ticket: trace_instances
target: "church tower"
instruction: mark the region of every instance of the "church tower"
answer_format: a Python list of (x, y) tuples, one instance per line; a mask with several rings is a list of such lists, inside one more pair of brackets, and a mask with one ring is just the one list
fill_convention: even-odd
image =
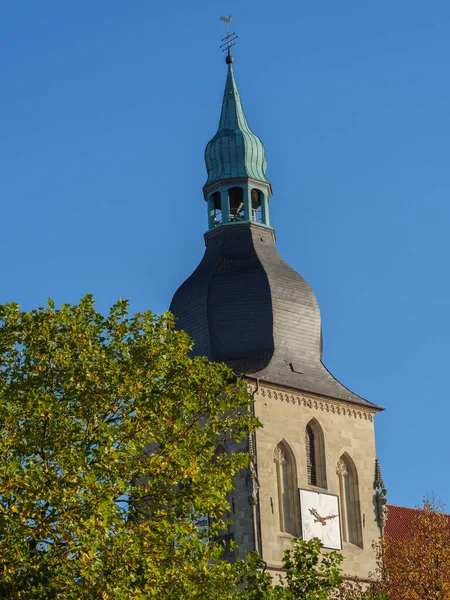
[(263, 425), (240, 449), (249, 451), (253, 457), (252, 468), (238, 479), (236, 489), (230, 498), (230, 526), (228, 534), (239, 546), (237, 555), (255, 549), (273, 572), (279, 571), (284, 550), (291, 546), (293, 537), (319, 537), (326, 548), (338, 549), (344, 556), (343, 570), (347, 575), (365, 578), (376, 567), (371, 543), (379, 538), (383, 524), (374, 485), (375, 455), (374, 416), (381, 408), (350, 391), (329, 372), (322, 362), (322, 340), (320, 311), (314, 292), (305, 280), (283, 260), (276, 248), (270, 217), (271, 184), (266, 176), (266, 157), (263, 143), (250, 129), (239, 96), (232, 65), (233, 60), (228, 52), (226, 83), (217, 133), (206, 145), (205, 158), (208, 177), (203, 189), (209, 227), (205, 235), (206, 251), (197, 268), (175, 293), (170, 308), (177, 318), (177, 327), (186, 331), (195, 340), (194, 353), (227, 363), (236, 373), (246, 379), (254, 399), (254, 412)]

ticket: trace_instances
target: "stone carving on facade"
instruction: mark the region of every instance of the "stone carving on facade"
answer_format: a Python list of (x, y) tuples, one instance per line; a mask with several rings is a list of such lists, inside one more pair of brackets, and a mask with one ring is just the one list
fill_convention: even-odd
[(277, 446), (274, 451), (273, 460), (281, 465), (285, 463), (286, 462), (286, 458), (285, 454), (283, 450), (280, 446)]
[(342, 458), (338, 460), (336, 470), (336, 474), (341, 476), (343, 477), (348, 476), (347, 466), (344, 460)]
[(374, 488), (376, 491), (376, 495), (375, 497), (376, 501), (377, 519), (382, 535), (387, 521), (388, 516), (387, 497), (387, 493), (381, 473), (381, 469), (377, 458), (375, 461), (375, 469)]
[(256, 504), (259, 491), (259, 483), (256, 469), (256, 465), (253, 456), (250, 461), (247, 480), (247, 484), (249, 489), (249, 500), (250, 504)]

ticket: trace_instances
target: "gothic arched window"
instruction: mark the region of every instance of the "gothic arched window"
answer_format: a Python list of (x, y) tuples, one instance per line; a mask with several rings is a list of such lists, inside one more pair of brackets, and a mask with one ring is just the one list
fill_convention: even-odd
[(295, 536), (299, 531), (298, 504), (298, 496), (297, 477), (295, 459), (291, 449), (286, 442), (282, 441), (275, 447), (273, 459), (275, 464), (275, 471), (277, 494), (280, 530)]
[(306, 427), (305, 434), (306, 457), (308, 484), (314, 486), (325, 488), (327, 487), (326, 474), (325, 452), (324, 435), (321, 427), (316, 419), (312, 419)]
[[(224, 523), (224, 527), (214, 538), (215, 541), (219, 542), (223, 545), (224, 551), (223, 557), (230, 561), (233, 555), (230, 547), (230, 543), (234, 538), (234, 528), (233, 521), (229, 521), (231, 516), (230, 512), (234, 512), (234, 500), (231, 492), (227, 492), (226, 498), (230, 508), (214, 518), (216, 525), (218, 520), (220, 520)], [(220, 469), (221, 460), (225, 460), (229, 454), (223, 445), (217, 445), (212, 461), (214, 465), (218, 465)], [(212, 526), (212, 521), (209, 517), (209, 525)]]
[(336, 472), (338, 476), (341, 506), (342, 532), (344, 541), (363, 547), (362, 537), (361, 516), (357, 470), (352, 460), (349, 455), (345, 453), (341, 457), (338, 462)]

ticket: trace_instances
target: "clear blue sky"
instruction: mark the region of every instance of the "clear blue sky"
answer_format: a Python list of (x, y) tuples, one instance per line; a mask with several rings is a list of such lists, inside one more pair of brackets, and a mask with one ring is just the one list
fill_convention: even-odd
[(224, 33), (218, 16), (230, 13), (240, 40), (235, 52), (235, 74), (251, 128), (264, 140), (268, 157), (268, 175), (273, 185), (272, 217), (281, 254), (312, 284), (322, 309), (325, 365), (349, 388), (388, 409), (376, 419), (378, 452), (391, 503), (415, 506), (426, 492), (434, 491), (450, 508), (448, 359), (450, 342), (449, 300), (450, 140), (450, 4), (448, 0), (363, 2), (235, 0), (222, 3), (200, 0), (157, 3), (148, 0), (76, 2), (7, 0), (0, 3), (1, 109), (0, 143), (1, 253), (3, 257), (0, 302), (17, 301), (27, 310), (43, 304), (50, 295), (57, 302), (76, 302), (85, 292), (94, 294), (102, 311), (120, 297), (130, 298), (132, 310), (165, 311), (177, 286), (191, 273), (201, 258), (207, 219), (201, 188), (206, 178), (202, 151), (217, 127), (226, 71), (218, 46)]

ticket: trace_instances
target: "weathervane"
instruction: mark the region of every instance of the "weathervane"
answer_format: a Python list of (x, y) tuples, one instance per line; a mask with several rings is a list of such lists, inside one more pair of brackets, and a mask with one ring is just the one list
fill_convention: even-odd
[(231, 15), (226, 16), (221, 16), (220, 21), (226, 22), (226, 36), (222, 39), (222, 43), (220, 47), (224, 52), (227, 51), (226, 62), (227, 64), (231, 64), (234, 60), (231, 54), (231, 47), (235, 45), (238, 37), (234, 32), (230, 33), (229, 28), (229, 24), (231, 20)]

